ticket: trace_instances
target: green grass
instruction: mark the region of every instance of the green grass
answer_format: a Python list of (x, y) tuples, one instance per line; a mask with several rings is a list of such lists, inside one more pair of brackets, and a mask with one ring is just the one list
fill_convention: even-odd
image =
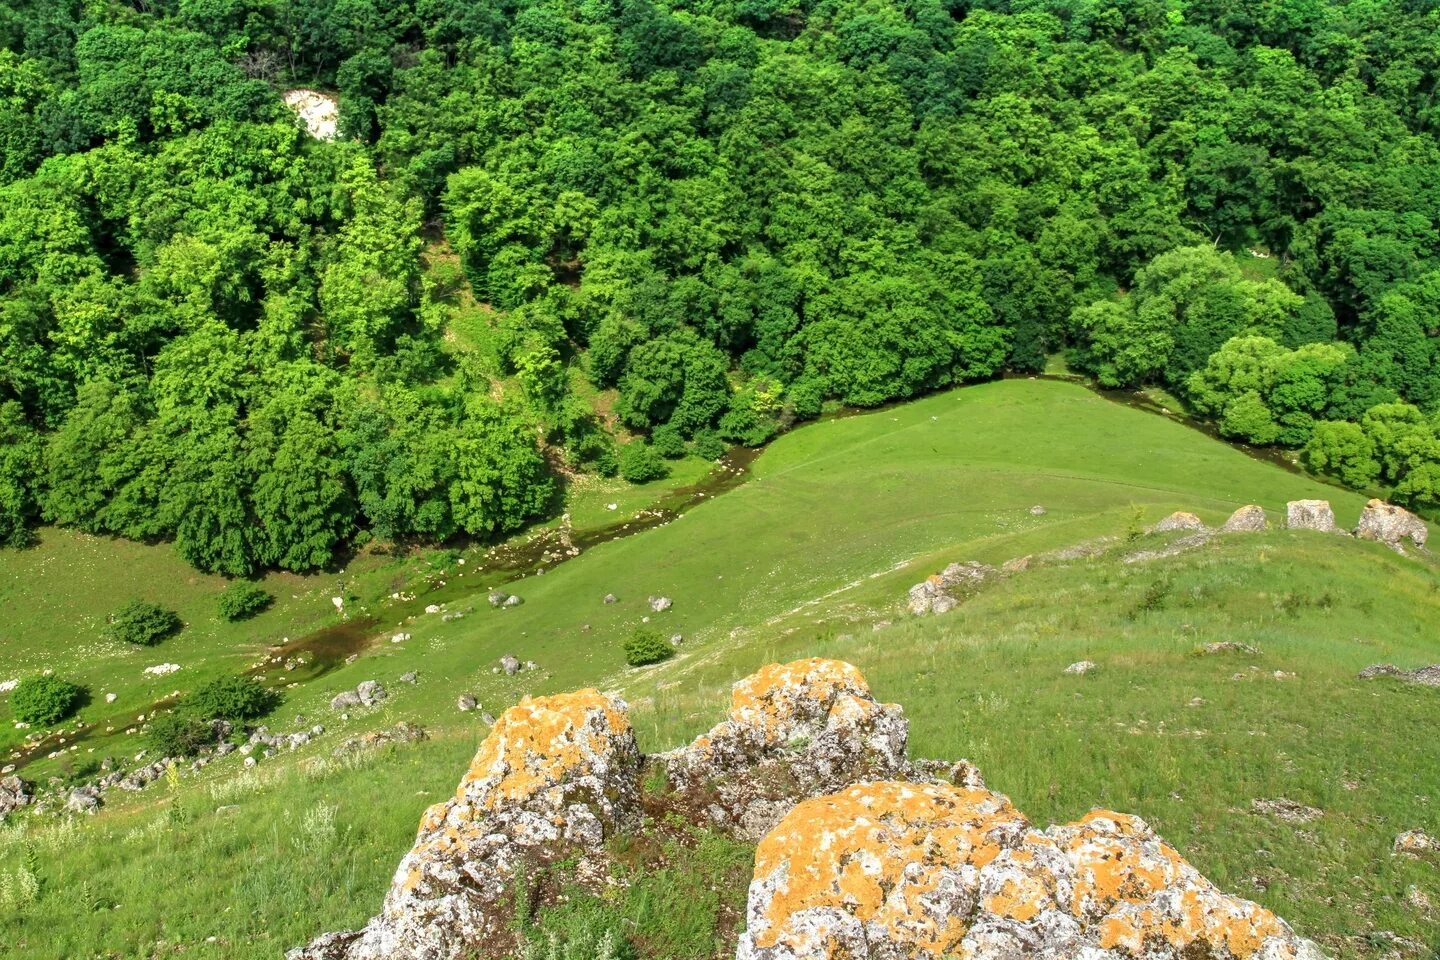
[[(487, 585), (441, 551), (397, 565), (373, 557), (352, 566), (349, 588), (383, 617), (390, 606), (375, 600), (427, 565), (450, 583), (435, 595), (467, 616), (445, 624), (434, 614), (385, 622), (412, 639), (378, 645), (357, 662), (288, 692), (272, 730), (320, 718), (332, 729), (313, 747), (261, 764), (259, 788), (222, 800), (239, 762), (220, 762), (172, 792), (158, 784), (55, 839), (23, 829), (0, 846), (1, 870), (14, 869), (26, 848), (42, 849), (40, 900), (0, 910), (0, 937), (19, 957), (120, 956), (270, 957), (320, 931), (356, 925), (375, 911), (423, 808), (451, 790), (484, 730), (475, 713), (455, 712), (455, 696), (470, 691), (494, 714), (523, 696), (587, 685), (625, 688), (648, 750), (678, 744), (722, 715), (729, 682), (768, 660), (814, 654), (854, 659), (882, 697), (905, 704), (917, 755), (969, 756), (1035, 820), (1071, 817), (1099, 803), (1143, 814), (1223, 886), (1264, 902), (1349, 956), (1376, 952), (1344, 938), (1381, 930), (1434, 939), (1404, 898), (1411, 883), (1440, 899), (1432, 868), (1389, 861), (1388, 844), (1401, 829), (1437, 827), (1429, 806), (1440, 765), (1421, 733), (1435, 720), (1435, 692), (1352, 680), (1356, 668), (1383, 659), (1411, 666), (1440, 659), (1422, 624), (1435, 622), (1438, 582), (1431, 567), (1368, 544), (1298, 532), (1227, 538), (1196, 552), (1136, 566), (1111, 558), (1038, 568), (1003, 582), (948, 616), (916, 623), (899, 613), (905, 587), (952, 560), (1002, 561), (1125, 531), (1184, 508), (1213, 523), (1250, 501), (1278, 516), (1287, 498), (1328, 497), (1342, 524), (1354, 524), (1362, 499), (1251, 458), (1168, 419), (1117, 405), (1072, 384), (1018, 380), (965, 388), (900, 407), (808, 426), (779, 439), (755, 462), (750, 482), (660, 528), (597, 546), (573, 560), (509, 586), (526, 604), (496, 612), (483, 601)], [(25, 663), (105, 679), (121, 661), (98, 663), (83, 645), (96, 613), (136, 592), (135, 570), (192, 628), (142, 656), (189, 665), (246, 663), (265, 641), (332, 618), (333, 577), (268, 585), (277, 605), (250, 623), (220, 624), (212, 608), (221, 586), (180, 567), (166, 549), (93, 541), (49, 531), (38, 551), (0, 555), (0, 584), (51, 605), (0, 608), (0, 637)], [(341, 736), (404, 719), (429, 725), (433, 740), (377, 757), (362, 767), (305, 774), (298, 765), (328, 753)], [(662, 632), (686, 637), (675, 661), (634, 671), (625, 669), (619, 642), (647, 617)], [(1250, 799), (1280, 796), (1322, 807), (1327, 816), (1304, 828), (1314, 839), (1249, 813)], [(1230, 681), (1248, 662), (1189, 654), (1202, 640), (1234, 638), (1261, 646), (1260, 667), (1297, 674)], [(393, 690), (383, 709), (338, 720), (323, 705), (335, 692), (374, 677)], [(581, 491), (598, 522), (634, 512), (618, 488)], [(314, 856), (298, 855), (296, 838), (333, 806), (332, 845)], [(502, 653), (537, 661), (543, 669), (507, 677), (492, 670)], [(1085, 656), (1103, 664), (1094, 676), (1064, 677), (1061, 668)], [(119, 909), (77, 909), (81, 889)], [(673, 610), (651, 616), (647, 597), (671, 596)], [(418, 688), (395, 683), (401, 672), (419, 669)], [(67, 573), (84, 546), (90, 568)], [(131, 752), (124, 737), (96, 751)]]

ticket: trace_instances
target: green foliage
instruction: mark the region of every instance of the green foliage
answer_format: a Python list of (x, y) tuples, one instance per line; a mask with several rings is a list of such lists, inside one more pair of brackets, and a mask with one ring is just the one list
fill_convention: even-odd
[(624, 935), (622, 924), (612, 905), (573, 887), (566, 892), (563, 904), (542, 909), (533, 925), (526, 930), (526, 944), (522, 952), (522, 960), (636, 960), (638, 955)]
[(674, 656), (674, 647), (660, 632), (652, 628), (642, 626), (636, 628), (622, 642), (622, 650), (627, 664), (633, 667), (661, 662)]
[(211, 723), (183, 710), (172, 710), (152, 717), (145, 732), (145, 739), (150, 751), (159, 756), (175, 758), (193, 756), (203, 748), (213, 745), (216, 740), (215, 728)]
[(669, 469), (653, 446), (637, 439), (621, 447), (619, 458), (619, 471), (622, 478), (631, 483), (645, 483), (663, 478), (668, 475)]
[(10, 695), (11, 712), (16, 721), (41, 726), (49, 726), (71, 715), (81, 703), (84, 695), (83, 689), (76, 684), (54, 675), (47, 674), (23, 678)]
[(143, 646), (152, 646), (179, 631), (184, 625), (177, 614), (152, 602), (133, 599), (110, 615), (107, 636), (113, 640)]
[(268, 591), (256, 584), (243, 581), (237, 581), (230, 584), (221, 595), (218, 604), (218, 612), (222, 619), (233, 622), (248, 619), (254, 616), (270, 605), (274, 598)]
[(254, 677), (238, 676), (226, 676), (205, 683), (183, 700), (184, 709), (197, 718), (204, 720), (227, 720), (237, 725), (261, 717), (275, 708), (281, 700), (279, 694), (263, 686)]
[(650, 444), (655, 453), (666, 459), (677, 459), (686, 455), (687, 449), (684, 439), (675, 425), (667, 423), (656, 428), (651, 433)]

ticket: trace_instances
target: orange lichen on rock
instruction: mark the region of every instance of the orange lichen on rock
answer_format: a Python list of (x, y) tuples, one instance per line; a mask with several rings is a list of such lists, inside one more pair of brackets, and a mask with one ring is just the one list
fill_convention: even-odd
[(736, 684), (733, 688), (730, 715), (731, 721), (762, 730), (769, 741), (782, 739), (793, 712), (786, 703), (799, 696), (818, 703), (827, 703), (842, 692), (869, 697), (868, 685), (858, 668), (845, 662), (820, 658), (811, 658), (784, 664), (773, 664), (765, 667)]
[[(795, 938), (798, 955), (831, 955), (812, 951), (816, 938), (849, 918), (864, 924), (867, 940), (879, 936), (903, 945), (915, 956), (941, 956), (960, 942), (967, 930), (966, 915), (957, 901), (973, 901), (975, 873), (1016, 842), (1028, 825), (1005, 797), (987, 791), (962, 789), (947, 785), (885, 782), (856, 785), (838, 794), (799, 803), (762, 842), (756, 852), (755, 884), (771, 886), (760, 914), (751, 916), (754, 946), (764, 948)], [(791, 922), (796, 916), (807, 919), (802, 927)]]
[(504, 712), (478, 751), (457, 790), (456, 799), (490, 809), (525, 798), (560, 781), (592, 772), (589, 768), (608, 757), (611, 739), (629, 735), (632, 729), (625, 711), (597, 690), (592, 689), (525, 700)]

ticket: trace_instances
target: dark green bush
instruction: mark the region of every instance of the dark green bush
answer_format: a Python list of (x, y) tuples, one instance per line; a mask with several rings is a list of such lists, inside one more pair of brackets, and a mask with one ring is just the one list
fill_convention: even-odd
[(182, 622), (177, 614), (148, 601), (132, 600), (109, 617), (110, 626), (108, 634), (112, 639), (144, 646), (151, 646), (182, 629)]
[(235, 581), (228, 586), (221, 596), (219, 602), (219, 613), (223, 619), (232, 622), (247, 619), (256, 615), (268, 606), (273, 600), (273, 596), (258, 585), (244, 581)]
[(693, 439), (694, 453), (705, 460), (717, 460), (725, 454), (728, 448), (726, 444), (717, 433), (711, 430), (704, 430), (696, 433)]
[(222, 719), (238, 724), (261, 717), (278, 705), (280, 698), (276, 692), (265, 687), (252, 677), (228, 676), (208, 681), (184, 699), (184, 708), (189, 714), (202, 720)]
[(21, 722), (38, 725), (51, 725), (70, 715), (81, 703), (84, 692), (80, 686), (52, 675), (41, 675), (23, 679), (11, 694), (11, 709), (15, 719)]
[(203, 748), (216, 743), (216, 732), (212, 724), (184, 710), (178, 710), (156, 716), (151, 720), (146, 733), (146, 742), (151, 752), (168, 757), (181, 757), (196, 754)]
[(686, 443), (678, 428), (668, 423), (654, 429), (651, 436), (651, 444), (656, 453), (666, 459), (678, 459), (684, 457), (687, 452)]
[(674, 656), (674, 648), (669, 641), (656, 630), (646, 627), (639, 627), (623, 641), (622, 646), (626, 661), (632, 667), (661, 662)]
[(636, 440), (624, 446), (620, 454), (620, 473), (623, 478), (632, 483), (642, 483), (664, 478), (669, 474), (669, 468), (650, 445)]

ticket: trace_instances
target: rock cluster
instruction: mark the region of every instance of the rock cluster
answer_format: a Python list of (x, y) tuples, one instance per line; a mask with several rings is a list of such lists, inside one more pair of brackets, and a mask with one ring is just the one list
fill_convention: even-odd
[[(941, 780), (944, 764), (906, 760), (907, 725), (898, 707), (876, 703), (858, 670), (843, 662), (815, 659), (768, 667), (734, 685), (730, 717), (686, 748), (652, 758), (667, 775), (670, 805), (737, 835), (760, 838), (737, 960), (858, 960), (1024, 958), (1050, 960), (1319, 960), (1320, 951), (1259, 905), (1220, 892), (1137, 817), (1097, 810), (1074, 823), (1037, 830), (1001, 795), (987, 790), (974, 767), (961, 761)], [(400, 864), (382, 911), (362, 931), (328, 934), (287, 955), (290, 960), (452, 960), (464, 956), (503, 956), (513, 951), (514, 878), (528, 867), (569, 858), (578, 882), (603, 883), (605, 840), (633, 827), (642, 815), (640, 783), (646, 764), (635, 743), (623, 702), (592, 690), (525, 701), (503, 714), (481, 747), (453, 798), (425, 812), (415, 846)]]
[(1334, 514), (1329, 502), (1325, 500), (1299, 500), (1287, 502), (1286, 527), (1293, 529), (1306, 529), (1330, 533), (1337, 532)]
[(1387, 544), (1393, 548), (1400, 548), (1402, 540), (1409, 540), (1415, 548), (1424, 548), (1428, 537), (1428, 530), (1425, 523), (1412, 513), (1400, 507), (1385, 503), (1377, 499), (1370, 499), (1361, 514), (1355, 533), (1358, 538), (1372, 540)]
[(371, 706), (376, 703), (387, 698), (388, 692), (379, 682), (372, 680), (367, 680), (359, 683), (354, 690), (345, 691), (339, 694), (330, 701), (331, 710), (343, 710), (363, 706)]
[(1440, 854), (1440, 840), (1420, 830), (1411, 830), (1400, 834), (1395, 838), (1391, 852), (1395, 855), (1418, 857)]
[(27, 805), (33, 800), (32, 785), (18, 776), (11, 775), (0, 778), (0, 821), (3, 821), (10, 812)]
[(986, 582), (998, 576), (999, 572), (992, 566), (974, 561), (962, 563), (952, 563), (940, 573), (931, 576), (911, 588), (908, 593), (908, 609), (912, 614), (943, 613), (952, 609), (965, 598), (976, 591)]
[(334, 140), (338, 135), (338, 101), (334, 97), (309, 89), (295, 89), (284, 92), (283, 102), (303, 121), (310, 136), (320, 140)]
[(1411, 670), (1405, 670), (1393, 664), (1377, 664), (1362, 669), (1357, 676), (1361, 679), (1372, 679), (1378, 677), (1393, 677), (1425, 686), (1440, 686), (1440, 663)]

